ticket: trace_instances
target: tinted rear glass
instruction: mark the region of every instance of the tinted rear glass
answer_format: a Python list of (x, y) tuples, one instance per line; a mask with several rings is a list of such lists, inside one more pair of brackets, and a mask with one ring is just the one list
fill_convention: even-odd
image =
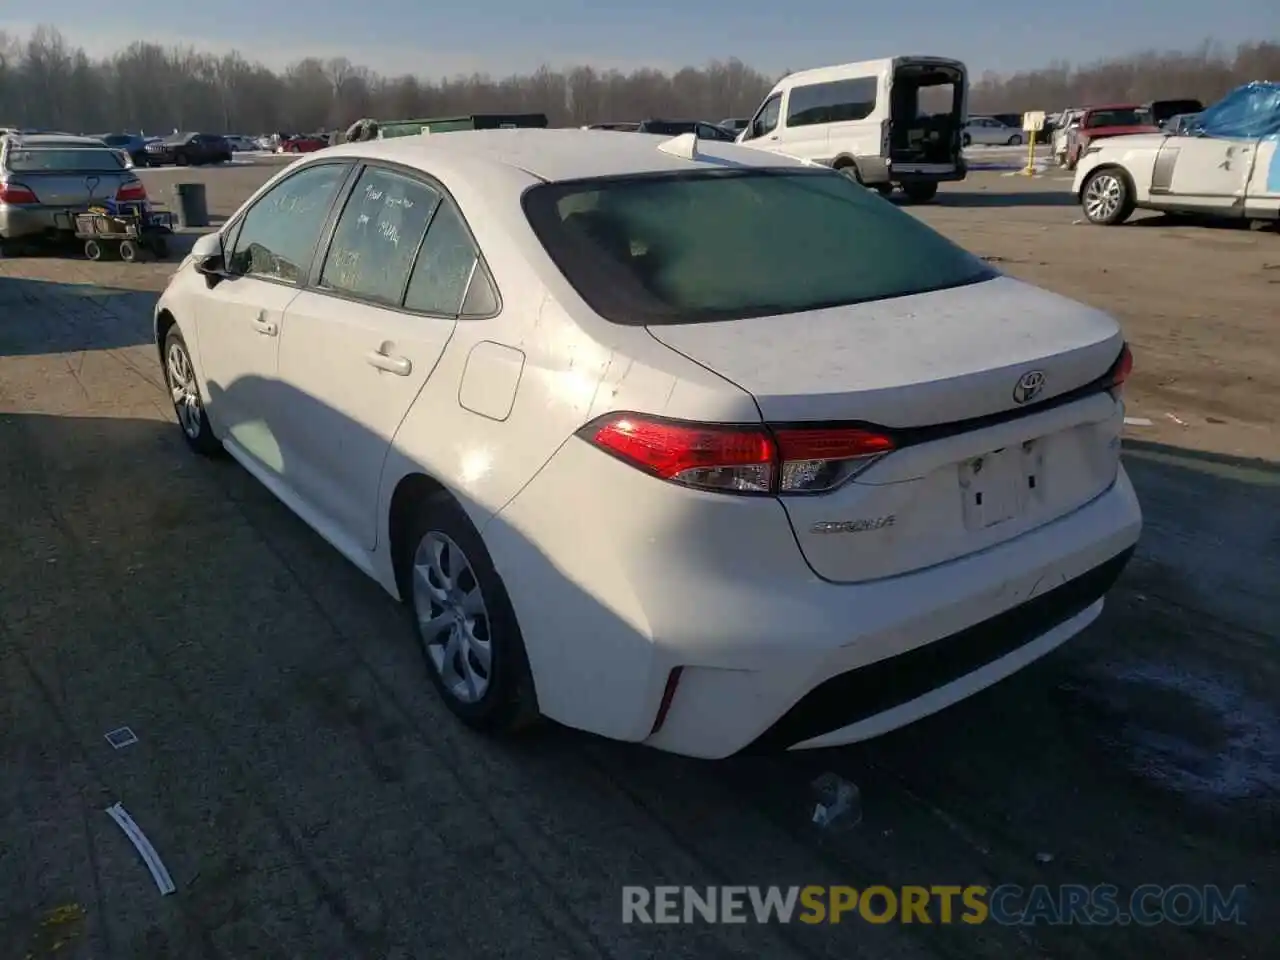
[(37, 148), (11, 150), (8, 155), (7, 168), (16, 173), (64, 172), (71, 173), (98, 172), (111, 172), (123, 170), (123, 164), (119, 156), (113, 151), (106, 148), (80, 147), (63, 149)]
[(1148, 125), (1152, 123), (1152, 118), (1149, 112), (1141, 108), (1120, 108), (1096, 111), (1090, 114), (1085, 124), (1086, 128), (1098, 128), (1116, 126), (1125, 126)]
[(691, 323), (794, 313), (908, 295), (974, 283), (996, 276), (990, 267), (909, 215), (841, 174), (826, 170), (750, 171), (733, 170), (554, 183), (530, 188), (523, 198), (524, 209), (533, 229), (566, 278), (594, 311), (612, 322), (636, 325)]

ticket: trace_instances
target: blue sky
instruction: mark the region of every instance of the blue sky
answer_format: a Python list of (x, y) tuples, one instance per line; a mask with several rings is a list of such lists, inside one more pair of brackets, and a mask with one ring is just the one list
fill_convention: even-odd
[(1150, 48), (1191, 48), (1210, 37), (1230, 47), (1244, 40), (1280, 39), (1280, 0), (1072, 0), (1051, 5), (1025, 0), (909, 0), (887, 4), (818, 0), (790, 3), (773, 0), (420, 0), (226, 0), (207, 4), (184, 0), (137, 0), (105, 5), (99, 0), (48, 0), (38, 3), (2, 3), (0, 31), (28, 33), (36, 16), (94, 54), (104, 54), (138, 39), (190, 44), (218, 52), (234, 49), (276, 67), (306, 55), (344, 56), (385, 73), (410, 72), (429, 77), (476, 71), (499, 75), (573, 63), (628, 69), (649, 65), (666, 69), (735, 56), (768, 73), (911, 52), (954, 56), (966, 61), (975, 76), (986, 70), (1007, 72), (1044, 65), (1051, 57), (1080, 62)]

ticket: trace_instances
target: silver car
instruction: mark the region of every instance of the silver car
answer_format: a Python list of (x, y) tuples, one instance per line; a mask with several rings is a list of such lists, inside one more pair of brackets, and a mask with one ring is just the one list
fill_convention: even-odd
[(93, 138), (58, 135), (7, 135), (0, 138), (0, 244), (14, 240), (56, 236), (74, 231), (74, 215), (94, 204), (112, 200), (119, 203), (147, 203), (145, 187), (118, 151)]

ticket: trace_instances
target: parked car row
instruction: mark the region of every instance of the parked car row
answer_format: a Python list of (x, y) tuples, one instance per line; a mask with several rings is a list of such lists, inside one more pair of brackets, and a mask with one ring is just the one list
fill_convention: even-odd
[(1073, 171), (1089, 144), (1109, 137), (1162, 132), (1177, 133), (1187, 128), (1205, 107), (1200, 101), (1193, 99), (1153, 100), (1143, 104), (1125, 103), (1074, 108), (1061, 112), (1053, 138), (1053, 155), (1058, 164)]

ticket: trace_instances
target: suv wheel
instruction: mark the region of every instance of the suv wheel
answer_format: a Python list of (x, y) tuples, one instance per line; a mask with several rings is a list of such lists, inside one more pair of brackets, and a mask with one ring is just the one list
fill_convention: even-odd
[(1099, 225), (1117, 225), (1127, 220), (1134, 210), (1133, 192), (1127, 176), (1118, 168), (1108, 167), (1093, 172), (1088, 178), (1081, 191), (1081, 201), (1085, 217), (1091, 223)]

